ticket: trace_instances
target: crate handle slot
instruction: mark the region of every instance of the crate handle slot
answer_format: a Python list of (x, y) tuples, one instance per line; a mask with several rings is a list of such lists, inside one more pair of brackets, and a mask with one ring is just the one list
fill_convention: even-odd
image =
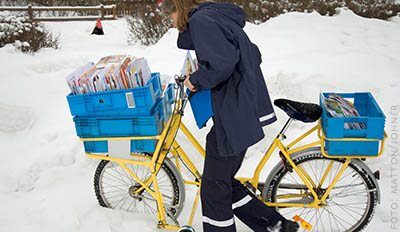
[(136, 106), (135, 107), (135, 102), (134, 97), (132, 92), (127, 92), (126, 95), (126, 97), (128, 108), (135, 108)]

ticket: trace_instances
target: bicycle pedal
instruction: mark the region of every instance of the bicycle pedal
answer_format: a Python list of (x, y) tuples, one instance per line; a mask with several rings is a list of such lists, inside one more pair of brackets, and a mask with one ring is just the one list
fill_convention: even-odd
[(254, 197), (256, 197), (256, 190), (254, 186), (248, 181), (247, 181), (243, 183), (243, 187), (244, 186), (247, 193)]
[(312, 229), (312, 225), (302, 219), (300, 216), (297, 215), (293, 217), (293, 220), (296, 222), (300, 222), (301, 227), (302, 227), (307, 230), (310, 231)]

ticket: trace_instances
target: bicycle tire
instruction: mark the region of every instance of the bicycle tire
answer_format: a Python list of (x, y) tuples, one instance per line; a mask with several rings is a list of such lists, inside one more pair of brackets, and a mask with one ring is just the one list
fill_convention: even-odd
[[(298, 215), (304, 220), (313, 226), (311, 231), (322, 231), (353, 232), (360, 231), (365, 228), (372, 218), (378, 201), (377, 196), (377, 188), (366, 170), (362, 167), (351, 161), (334, 187), (326, 200), (327, 204), (325, 208), (305, 208), (283, 207), (276, 207), (277, 211), (288, 219), (292, 219), (292, 216)], [(307, 204), (313, 202), (313, 197), (305, 187), (305, 184), (300, 183), (301, 180), (295, 171), (291, 172), (283, 166), (281, 162), (276, 165), (265, 183), (262, 195), (265, 202), (286, 202)], [(292, 156), (292, 159), (296, 165), (302, 167), (306, 170), (313, 181), (318, 185), (327, 167), (332, 163), (329, 173), (325, 179), (325, 183), (319, 188), (315, 188), (316, 192), (321, 196), (336, 175), (341, 166), (345, 161), (345, 159), (335, 159), (327, 158), (322, 154), (320, 149), (311, 149)], [(298, 197), (290, 201), (285, 200), (284, 197), (291, 197), (291, 194), (299, 194), (300, 190), (304, 193), (303, 197)], [(306, 231), (303, 227), (298, 231)]]
[[(97, 167), (94, 177), (94, 188), (96, 197), (100, 206), (113, 209), (122, 210), (133, 213), (140, 213), (155, 214), (157, 211), (157, 204), (155, 199), (145, 189), (137, 194), (132, 192), (141, 186), (128, 172), (115, 162), (112, 161), (102, 160)], [(183, 180), (176, 167), (170, 159), (166, 157), (156, 177), (161, 195), (162, 194), (165, 207), (174, 217), (174, 219), (178, 218), (183, 208), (185, 199), (185, 188)], [(151, 175), (150, 168), (144, 166), (132, 164), (125, 164), (139, 179), (143, 181)], [(136, 160), (145, 160), (138, 158), (132, 158)], [(150, 154), (143, 154), (149, 157)], [(151, 187), (151, 183), (148, 187)]]

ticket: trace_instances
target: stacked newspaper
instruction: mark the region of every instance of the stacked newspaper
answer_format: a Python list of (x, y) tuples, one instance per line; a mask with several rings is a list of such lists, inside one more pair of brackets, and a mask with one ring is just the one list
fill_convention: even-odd
[[(352, 103), (349, 101), (336, 94), (330, 94), (328, 98), (327, 98), (322, 95), (323, 97), (323, 103), (325, 107), (329, 114), (333, 117), (359, 117), (359, 114)], [(347, 129), (365, 129), (365, 124), (363, 123), (345, 123), (344, 128)]]
[(145, 58), (137, 58), (126, 55), (114, 55), (101, 58), (96, 64), (90, 62), (82, 66), (66, 77), (66, 80), (73, 95), (121, 89), (126, 89), (146, 86), (151, 77), (151, 71)]

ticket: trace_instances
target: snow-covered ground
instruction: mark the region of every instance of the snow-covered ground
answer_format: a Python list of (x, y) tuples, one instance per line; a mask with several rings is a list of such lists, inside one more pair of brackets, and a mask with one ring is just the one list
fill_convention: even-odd
[[(0, 231), (98, 231), (155, 231), (156, 220), (155, 215), (135, 215), (98, 206), (93, 189), (93, 175), (98, 161), (84, 156), (82, 144), (77, 138), (65, 96), (70, 92), (64, 78), (79, 66), (89, 61), (96, 61), (105, 55), (124, 54), (146, 57), (152, 70), (171, 75), (179, 73), (186, 52), (176, 48), (177, 31), (171, 29), (154, 47), (128, 46), (127, 41), (127, 23), (122, 19), (115, 21), (103, 21), (105, 36), (89, 35), (96, 22), (57, 22), (45, 24), (55, 33), (60, 33), (61, 50), (45, 49), (35, 55), (17, 53), (12, 46), (0, 47), (0, 67), (1, 73), (0, 96), (0, 134), (1, 148), (0, 179)], [(400, 21), (399, 16), (390, 22), (359, 17), (347, 10), (342, 10), (336, 17), (325, 17), (315, 13), (287, 13), (260, 25), (247, 24), (245, 28), (252, 41), (258, 45), (263, 56), (262, 68), (272, 99), (283, 97), (301, 101), (317, 102), (320, 91), (347, 92), (372, 92), (388, 118), (392, 106), (399, 106), (400, 76)], [(367, 163), (373, 171), (380, 169), (382, 176), (380, 182), (382, 201), (366, 231), (400, 231), (391, 227), (391, 198), (392, 200), (389, 151), (380, 158), (368, 160)], [(284, 113), (276, 109), (280, 121), (265, 129), (266, 135), (265, 139), (250, 149), (238, 175), (250, 176), (255, 165), (286, 119)], [(188, 109), (184, 121), (203, 145), (207, 129), (197, 130)], [(186, 205), (180, 219), (182, 225), (187, 221), (196, 189), (188, 187)], [(289, 134), (289, 139), (311, 125), (296, 123)], [(198, 209), (193, 225), (201, 232), (201, 214)], [(190, 154), (197, 155), (194, 148), (182, 140), (182, 145)], [(251, 231), (238, 222), (238, 231)], [(198, 166), (202, 166), (201, 158), (194, 158)], [(387, 129), (390, 133), (390, 120), (387, 120)], [(263, 180), (269, 171), (263, 171)], [(273, 162), (279, 160), (275, 156)]]

